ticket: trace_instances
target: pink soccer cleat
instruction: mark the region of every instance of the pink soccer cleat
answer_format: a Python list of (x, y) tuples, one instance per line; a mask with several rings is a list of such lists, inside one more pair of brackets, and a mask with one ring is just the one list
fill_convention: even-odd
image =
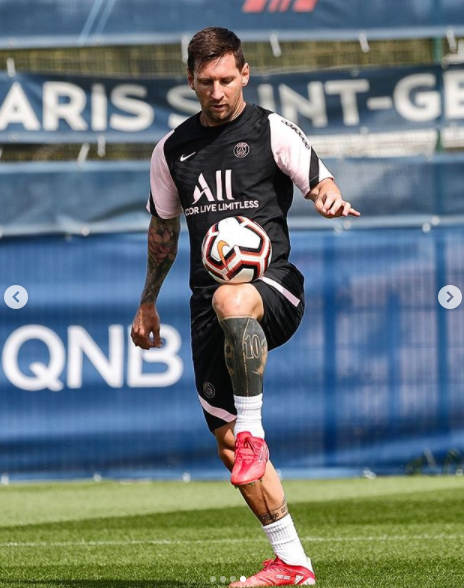
[(289, 565), (284, 562), (278, 556), (274, 559), (270, 559), (263, 562), (263, 570), (243, 581), (238, 581), (230, 584), (228, 588), (236, 588), (262, 586), (308, 585), (315, 585), (316, 581), (315, 575), (311, 568), (310, 560), (308, 559), (308, 567)]
[(231, 477), (231, 483), (235, 486), (246, 485), (260, 480), (264, 475), (266, 468), (266, 464), (269, 459), (269, 451), (266, 443), (263, 439), (253, 436), (248, 432), (241, 432), (237, 434), (235, 442), (235, 459)]

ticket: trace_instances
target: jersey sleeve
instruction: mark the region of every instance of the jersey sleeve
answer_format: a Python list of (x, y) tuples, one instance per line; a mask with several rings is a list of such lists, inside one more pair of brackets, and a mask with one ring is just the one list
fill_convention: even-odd
[(280, 170), (291, 178), (293, 182), (300, 190), (304, 196), (324, 179), (333, 179), (333, 176), (316, 154), (303, 131), (297, 125), (273, 112), (269, 117), (271, 140), (271, 147), (275, 161)]
[(150, 193), (146, 208), (153, 215), (165, 219), (175, 218), (182, 213), (182, 208), (177, 189), (170, 173), (165, 154), (164, 149), (165, 142), (174, 131), (171, 131), (157, 144), (152, 154), (150, 170)]

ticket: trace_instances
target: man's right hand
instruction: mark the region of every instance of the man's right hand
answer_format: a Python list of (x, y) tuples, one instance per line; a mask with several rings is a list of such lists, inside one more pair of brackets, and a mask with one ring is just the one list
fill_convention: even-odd
[[(144, 303), (139, 306), (132, 324), (131, 337), (135, 345), (147, 350), (154, 347), (162, 347), (162, 341), (160, 335), (160, 319), (154, 304), (152, 303)], [(153, 333), (153, 338), (149, 337)]]

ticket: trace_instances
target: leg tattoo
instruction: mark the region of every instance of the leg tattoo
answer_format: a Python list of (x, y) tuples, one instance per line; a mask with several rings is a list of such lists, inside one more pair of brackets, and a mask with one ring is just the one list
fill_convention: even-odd
[(222, 319), (220, 323), (225, 335), (225, 357), (228, 370), (231, 378), (235, 396), (256, 396), (262, 393), (263, 387), (263, 374), (266, 363), (268, 350), (265, 334), (257, 320), (252, 317), (235, 317)]
[(273, 523), (282, 518), (288, 514), (288, 509), (285, 496), (281, 505), (274, 509), (269, 510), (263, 514), (257, 516), (263, 526)]

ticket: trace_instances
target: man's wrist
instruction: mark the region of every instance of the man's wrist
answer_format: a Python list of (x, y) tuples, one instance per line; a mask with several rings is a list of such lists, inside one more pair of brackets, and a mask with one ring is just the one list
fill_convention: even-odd
[(326, 186), (328, 182), (329, 183), (333, 184), (335, 187), (335, 183), (333, 178), (325, 178), (319, 182), (315, 188), (308, 193), (307, 198), (308, 198), (315, 203), (317, 199), (321, 196), (321, 188)]
[(153, 299), (148, 297), (144, 297), (142, 296), (139, 306), (142, 307), (142, 306), (150, 308), (155, 307), (156, 303), (156, 299)]

